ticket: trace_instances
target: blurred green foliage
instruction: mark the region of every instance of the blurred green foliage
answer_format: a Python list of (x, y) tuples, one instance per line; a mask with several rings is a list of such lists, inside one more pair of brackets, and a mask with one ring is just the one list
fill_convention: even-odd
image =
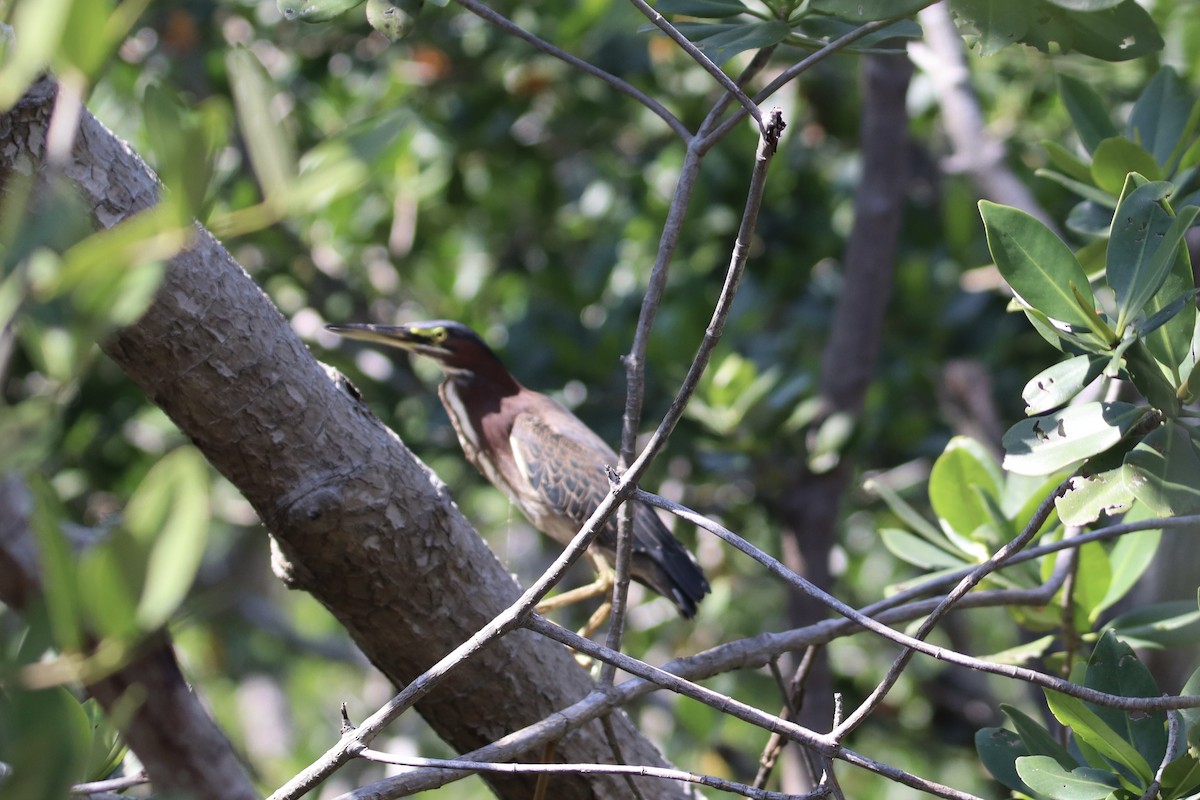
[[(1, 370), (0, 458), (5, 470), (33, 471), (48, 568), (63, 589), (53, 607), (2, 617), (4, 682), (49, 652), (71, 652), (85, 631), (127, 642), (170, 618), (185, 668), (268, 790), (303, 768), (334, 739), (338, 700), (360, 719), (391, 693), (312, 599), (287, 594), (269, 575), (266, 541), (252, 511), (227, 483), (206, 471), (175, 429), (94, 347), (107, 330), (137, 317), (192, 215), (210, 225), (319, 355), (353, 376), (377, 411), (450, 485), (461, 506), (521, 579), (532, 578), (550, 557), (507, 501), (465, 465), (425, 368), (336, 344), (323, 322), (457, 318), (485, 334), (525, 384), (557, 395), (610, 442), (618, 437), (626, 383), (622, 365), (683, 152), (663, 122), (632, 101), (452, 5), (428, 4), (397, 43), (370, 29), (363, 5), (315, 25), (286, 19), (290, 5), (269, 0), (175, 0), (155, 3), (58, 0), (2, 7), (22, 35), (0, 73), (0, 107), (48, 64), (87, 101), (88, 108), (150, 161), (166, 185), (164, 208), (97, 237), (72, 196), (54, 192), (36, 210), (5, 188), (0, 323), (20, 317), (19, 341)], [(821, 347), (831, 320), (859, 174), (857, 57), (839, 56), (814, 68), (778, 97), (790, 126), (770, 176), (750, 263), (725, 339), (692, 407), (647, 484), (702, 510), (772, 554), (781, 551), (774, 508), (796, 473), (848, 454), (894, 502), (855, 492), (835, 556), (836, 594), (855, 605), (930, 569), (971, 562), (1027, 519), (1041, 483), (1005, 476), (981, 447), (956, 438), (933, 401), (947, 361), (972, 358), (987, 370), (1002, 420), (1023, 416), (1022, 387), (1057, 354), (994, 293), (969, 280), (991, 258), (967, 179), (938, 169), (942, 143), (933, 88), (918, 74), (911, 91), (913, 179), (878, 379), (853, 432), (833, 422), (809, 440)], [(1159, 1), (1152, 10), (1166, 43), (1162, 53), (1119, 65), (995, 45), (1012, 34), (1003, 18), (971, 35), (988, 57), (970, 62), (989, 125), (1007, 141), (1011, 165), (1053, 217), (1087, 232), (1076, 189), (1095, 176), (1090, 203), (1123, 190), (1081, 156), (1072, 129), (1098, 161), (1124, 164), (1132, 152), (1096, 113), (1097, 101), (1077, 87), (1101, 86), (1100, 111), (1134, 103), (1149, 84), (1165, 99), (1200, 81), (1200, 11), (1191, 3)], [(646, 425), (664, 409), (696, 350), (720, 286), (743, 204), (757, 133), (746, 123), (707, 156), (649, 349)], [(661, 99), (688, 125), (697, 125), (714, 95), (709, 77), (661, 36), (637, 32), (645, 18), (624, 3), (554, 1), (509, 12), (521, 26)], [(941, 666), (917, 660), (855, 744), (901, 767), (970, 791), (989, 791), (971, 743), (988, 704), (959, 704)], [(653, 662), (786, 624), (783, 587), (709, 539), (678, 529), (697, 551), (715, 589), (694, 624), (681, 623), (660, 600), (634, 609), (627, 648)], [(55, 797), (70, 780), (107, 774), (85, 711), (62, 689), (7, 693), (0, 760), (23, 760), (21, 747), (53, 741), (60, 770), (30, 774), (25, 796)], [(676, 761), (745, 781), (766, 735), (689, 701), (655, 700), (631, 711)], [(872, 688), (892, 656), (857, 636), (831, 647), (836, 683), (851, 705)], [(1020, 638), (1001, 612), (983, 618), (954, 644), (971, 652), (1001, 652)], [(778, 705), (775, 683), (763, 673), (716, 678), (712, 686), (769, 709)], [(776, 39), (793, 61), (835, 29), (820, 27), (822, 4)], [(104, 543), (73, 564), (58, 533), (63, 520), (107, 532)], [(389, 745), (448, 756), (425, 728), (406, 716)], [(279, 742), (269, 748), (246, 734), (270, 698), (278, 701)], [(1063, 49), (1073, 18), (1060, 2), (1022, 1), (1055, 8), (1055, 26), (1034, 46)], [(850, 797), (886, 797), (884, 781), (846, 769), (841, 782)], [(117, 576), (108, 604), (86, 609), (77, 595)], [(177, 574), (159, 573), (159, 549), (188, 553)], [(1127, 625), (1134, 633), (1183, 614), (1177, 607)], [(1141, 139), (1165, 173), (1176, 149)], [(25, 724), (55, 716), (72, 719), (42, 735)], [(989, 685), (995, 697), (1028, 703), (1018, 687)], [(464, 782), (438, 796), (475, 797), (480, 784)], [(1109, 596), (1098, 588), (1084, 614), (1093, 622)], [(1140, 6), (1125, 0), (1119, 11), (1143, 26)], [(1037, 169), (1055, 169), (1070, 180), (1033, 180)], [(770, 14), (741, 20), (758, 37)], [(948, 525), (917, 524), (932, 512)], [(355, 766), (351, 780), (379, 770)]]

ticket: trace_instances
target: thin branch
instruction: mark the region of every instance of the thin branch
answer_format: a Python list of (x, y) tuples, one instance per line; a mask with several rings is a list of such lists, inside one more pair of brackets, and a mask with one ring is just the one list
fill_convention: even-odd
[[(457, 770), (473, 772), (489, 772), (515, 774), (609, 774), (651, 777), (698, 785), (761, 800), (804, 800), (825, 796), (828, 790), (821, 790), (802, 795), (786, 794), (762, 789), (709, 775), (649, 766), (597, 764), (496, 763), (454, 759), (442, 759), (402, 756), (369, 749), (360, 752), (360, 757), (376, 762), (401, 766)], [(357, 796), (359, 792), (352, 792), (343, 796), (347, 800)], [(372, 787), (366, 786), (360, 791), (369, 791)]]
[(701, 378), (722, 335), (747, 262), (761, 204), (768, 170), (776, 150), (778, 139), (785, 125), (779, 109), (772, 109), (767, 127), (767, 135), (760, 140), (745, 207), (724, 283), (697, 353), (671, 405), (639, 456), (630, 467), (631, 472), (646, 464), (661, 452), (675, 426), (682, 417), (685, 409)]
[(499, 13), (477, 0), (456, 0), (460, 5), (506, 33), (527, 42), (539, 50), (601, 80), (621, 92), (636, 100), (662, 119), (680, 139), (687, 141), (692, 138), (692, 134), (683, 123), (662, 104), (627, 82), (563, 50), (527, 31)]
[(773, 732), (780, 732), (829, 756), (841, 759), (931, 794), (956, 800), (978, 800), (975, 796), (921, 778), (898, 768), (875, 761), (835, 743), (828, 735), (819, 734), (795, 723), (780, 718), (633, 658), (601, 646), (541, 617), (532, 616), (525, 622), (525, 627), (562, 643), (599, 660), (611, 661), (624, 671), (706, 704), (724, 713)]
[(97, 795), (103, 793), (113, 793), (149, 783), (149, 779), (144, 770), (132, 775), (122, 777), (76, 784), (71, 787), (70, 792), (76, 795)]
[(1170, 763), (1174, 760), (1181, 726), (1180, 715), (1176, 713), (1169, 713), (1168, 718), (1168, 741), (1164, 754), (1156, 771), (1153, 779), (1139, 800), (1151, 800), (1159, 796), (1165, 771)]
[[(1037, 532), (1053, 508), (1054, 494), (1042, 503), (1024, 532), (981, 565), (973, 569), (950, 594), (938, 601), (915, 636), (905, 635), (847, 605), (792, 571), (776, 559), (717, 523), (684, 506), (639, 489), (635, 492), (638, 500), (667, 510), (712, 533), (765, 566), (772, 572), (808, 594), (849, 621), (909, 649), (956, 665), (1017, 679), (1073, 696), (1099, 705), (1127, 710), (1150, 710), (1200, 707), (1200, 696), (1169, 698), (1132, 698), (1096, 691), (1034, 670), (990, 662), (926, 643), (919, 638), (984, 577), (1006, 561), (1007, 557)], [(899, 675), (889, 673), (890, 683), (885, 680), (863, 705), (833, 732), (835, 740), (858, 725), (869, 702), (878, 702), (876, 695), (882, 696)]]
[(764, 122), (759, 106), (744, 93), (741, 87), (695, 45), (684, 36), (660, 13), (642, 0), (629, 0), (632, 4), (669, 38), (711, 75), (730, 96), (738, 101), (742, 108), (757, 122), (761, 137), (768, 137), (768, 126)]
[[(800, 61), (785, 70), (754, 96), (753, 100), (760, 104), (789, 82), (832, 55), (869, 34), (893, 24), (897, 19), (890, 19), (866, 23), (825, 45)], [(719, 126), (703, 136), (699, 144), (702, 151), (706, 151), (714, 142), (719, 140), (746, 117), (745, 109), (740, 109)]]

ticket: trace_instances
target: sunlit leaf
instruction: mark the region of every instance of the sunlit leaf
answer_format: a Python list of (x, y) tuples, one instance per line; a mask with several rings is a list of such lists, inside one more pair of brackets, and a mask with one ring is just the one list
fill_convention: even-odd
[(290, 21), (295, 20), (310, 23), (326, 22), (362, 4), (363, 0), (277, 0), (277, 7), (284, 18)]
[(1026, 403), (1026, 414), (1031, 415), (1041, 414), (1055, 409), (1063, 405), (1081, 391), (1097, 377), (1103, 369), (1105, 361), (1095, 356), (1079, 355), (1058, 363), (1044, 370), (1029, 381), (1022, 392), (1022, 397)]
[(1016, 769), (1020, 777), (1031, 789), (1055, 800), (1104, 800), (1120, 786), (1116, 776), (1109, 772), (1089, 767), (1077, 767), (1069, 771), (1047, 756), (1026, 756), (1016, 760)]
[(968, 565), (966, 561), (950, 552), (904, 530), (889, 528), (884, 528), (879, 533), (884, 546), (894, 555), (905, 562), (924, 569), (961, 568)]
[(181, 447), (162, 458), (145, 477), (128, 502), (125, 515), (125, 528), (148, 549), (145, 582), (137, 608), (138, 620), (146, 630), (161, 625), (175, 611), (190, 587), (204, 551), (208, 532), (209, 516), (207, 471), (202, 457), (191, 447)]
[(1047, 690), (1045, 694), (1052, 713), (1059, 722), (1070, 728), (1075, 737), (1087, 744), (1105, 757), (1129, 769), (1140, 778), (1148, 782), (1153, 774), (1150, 766), (1132, 745), (1124, 739), (1082, 701), (1074, 697)]
[(1160, 648), (1195, 648), (1200, 642), (1200, 613), (1194, 600), (1170, 601), (1143, 606), (1113, 619), (1106, 626), (1106, 630), (1110, 630), (1124, 641), (1141, 647)]
[(929, 481), (929, 492), (931, 504), (936, 515), (962, 536), (968, 536), (980, 526), (990, 521), (984, 502), (973, 490), (977, 488), (995, 498), (999, 495), (1001, 476), (999, 469), (990, 453), (973, 438), (960, 436), (952, 438), (933, 466)]
[(391, 41), (398, 41), (406, 37), (416, 25), (424, 0), (367, 0), (366, 13), (368, 23)]
[(1018, 209), (981, 201), (979, 205), (992, 255), (1003, 276), (1013, 289), (1027, 304), (1055, 320), (1085, 328), (1092, 326), (1092, 319), (1082, 311), (1071, 289), (1073, 285), (1086, 300), (1094, 304), (1086, 275), (1071, 251), (1058, 237), (1036, 218)]
[(1113, 194), (1121, 194), (1128, 173), (1137, 173), (1144, 176), (1151, 181), (1159, 181), (1163, 178), (1161, 170), (1151, 154), (1138, 145), (1123, 136), (1116, 136), (1100, 141), (1094, 151), (1094, 157), (1091, 167), (1093, 180), (1100, 189)]
[(1043, 475), (1062, 469), (1102, 452), (1115, 445), (1121, 438), (1142, 416), (1143, 410), (1130, 404), (1093, 402), (1068, 407), (1054, 413), (1020, 421), (1005, 434), (1003, 441), (1006, 453), (1003, 465), (1005, 469), (1024, 475)]
[(1186, 428), (1173, 420), (1168, 420), (1165, 424), (1147, 435), (1125, 457), (1125, 481), (1138, 500), (1161, 516), (1194, 513), (1200, 510), (1200, 454)]
[[(275, 88), (265, 70), (251, 51), (244, 48), (234, 48), (229, 51), (226, 58), (238, 119), (255, 172), (262, 186), (265, 198), (272, 202), (282, 203), (296, 172), (296, 160), (292, 143), (273, 113)], [(316, 0), (301, 0), (306, 9), (316, 4)]]

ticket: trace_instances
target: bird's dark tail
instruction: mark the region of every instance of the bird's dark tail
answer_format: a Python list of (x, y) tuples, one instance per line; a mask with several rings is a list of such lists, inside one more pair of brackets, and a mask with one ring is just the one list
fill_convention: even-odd
[(710, 591), (710, 587), (701, 569), (687, 548), (672, 535), (649, 507), (639, 505), (635, 511), (635, 549), (631, 571), (632, 577), (672, 601), (683, 618), (691, 619), (697, 611), (697, 605)]

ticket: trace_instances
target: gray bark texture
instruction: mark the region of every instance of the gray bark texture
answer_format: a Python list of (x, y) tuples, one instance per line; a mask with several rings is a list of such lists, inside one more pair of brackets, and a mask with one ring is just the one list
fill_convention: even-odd
[[(455, 506), (442, 483), (361, 402), (345, 381), (317, 361), (268, 298), (211, 234), (198, 225), (192, 245), (172, 259), (158, 294), (143, 318), (103, 343), (103, 349), (246, 497), (277, 544), (277, 567), (291, 587), (310, 592), (342, 623), (371, 662), (398, 686), (406, 684), (476, 631), (519, 596), (519, 586)], [(417, 707), (434, 730), (455, 749), (463, 753), (540, 720), (584, 697), (594, 688), (592, 680), (563, 647), (522, 630), (503, 637), (461, 666)], [(154, 175), (132, 151), (85, 111), (65, 173), (92, 210), (98, 225), (110, 226), (154, 204), (159, 189)], [(54, 83), (42, 80), (12, 112), (0, 118), (0, 181), (12, 168), (41, 170), (46, 130), (55, 96)], [(561, 762), (613, 762), (613, 753), (598, 720), (558, 741), (554, 757)], [(554, 776), (549, 793), (558, 798), (626, 797), (630, 790), (622, 776)], [(657, 749), (620, 712), (613, 719), (621, 751), (629, 763), (666, 766)], [(492, 788), (503, 798), (531, 797), (535, 780), (524, 777), (489, 777)], [(638, 778), (648, 797), (683, 797), (674, 784)], [(343, 697), (328, 697), (331, 719)], [(331, 725), (330, 745), (339, 737)]]

